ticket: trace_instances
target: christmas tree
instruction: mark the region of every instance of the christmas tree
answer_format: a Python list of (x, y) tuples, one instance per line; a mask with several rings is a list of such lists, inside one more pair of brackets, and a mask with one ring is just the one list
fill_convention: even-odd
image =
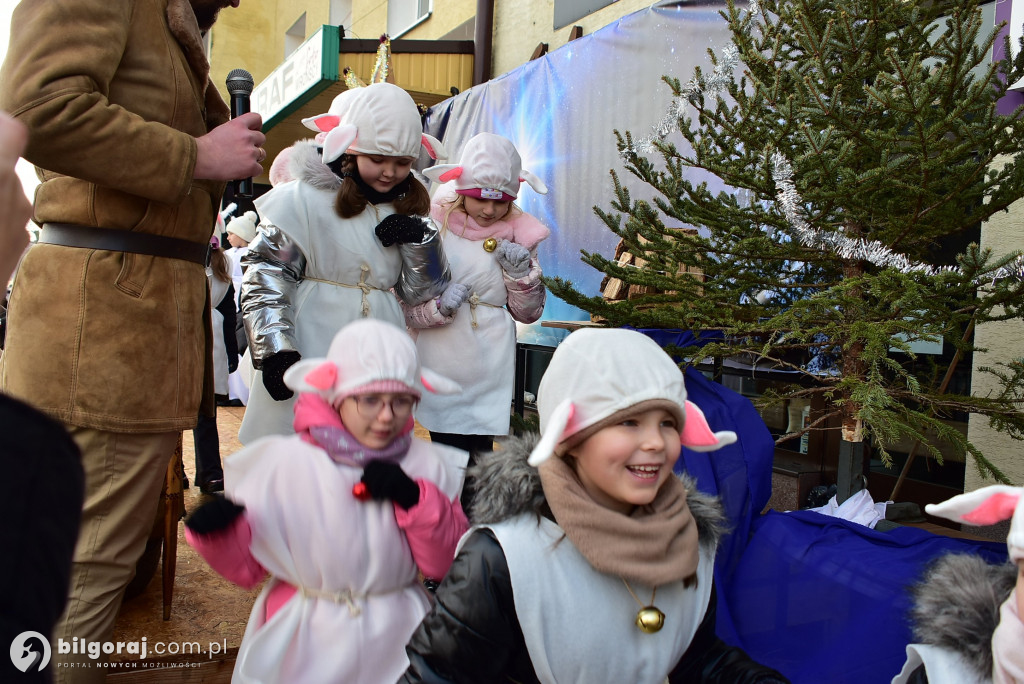
[[(989, 60), (997, 31), (983, 25), (978, 2), (915, 0), (767, 0), (741, 8), (730, 0), (723, 13), (734, 42), (685, 82), (665, 76), (674, 100), (655, 133), (643, 139), (615, 132), (626, 169), (656, 191), (652, 202), (634, 198), (613, 171), (612, 210), (594, 209), (635, 262), (583, 251), (583, 261), (642, 295), (619, 302), (579, 292), (566, 279), (546, 279), (552, 293), (614, 326), (685, 329), (698, 333), (698, 343), (668, 350), (684, 359), (731, 358), (790, 372), (801, 381), (782, 386), (764, 401), (820, 397), (825, 408), (803, 431), (780, 436), (779, 442), (828, 426), (841, 430), (840, 501), (856, 490), (866, 438), (889, 466), (889, 446), (904, 438), (916, 442), (941, 462), (940, 441), (971, 457), (985, 477), (1008, 480), (948, 419), (955, 414), (983, 413), (997, 430), (1024, 439), (1024, 362), (1016, 358), (984, 370), (999, 377), (1000, 392), (984, 396), (944, 384), (945, 369), (918, 357), (910, 346), (917, 341), (941, 341), (955, 349), (957, 360), (974, 351), (972, 330), (986, 322), (1020, 317), (1024, 298), (1021, 253), (996, 256), (974, 243), (981, 223), (1024, 195), (1024, 111), (1000, 116), (996, 103), (1024, 73), (1024, 59)], [(725, 189), (713, 191), (707, 178), (718, 178)]]

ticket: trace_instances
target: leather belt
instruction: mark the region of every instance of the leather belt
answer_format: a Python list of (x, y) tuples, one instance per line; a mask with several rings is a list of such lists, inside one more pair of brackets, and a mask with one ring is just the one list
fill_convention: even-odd
[(62, 223), (46, 223), (42, 226), (37, 243), (122, 252), (189, 261), (205, 266), (208, 260), (209, 244), (202, 244), (182, 239), (146, 233)]

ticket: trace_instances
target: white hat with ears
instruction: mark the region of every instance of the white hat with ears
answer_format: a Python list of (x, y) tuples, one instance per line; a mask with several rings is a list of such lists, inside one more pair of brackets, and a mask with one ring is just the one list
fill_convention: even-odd
[(939, 504), (928, 504), (924, 507), (926, 513), (958, 522), (976, 526), (985, 526), (994, 524), (1010, 519), (1011, 523), (1007, 539), (1007, 544), (1010, 557), (1015, 563), (1024, 560), (1024, 488), (1006, 485), (990, 485), (973, 491), (955, 496)]
[(512, 201), (517, 198), (521, 182), (526, 181), (537, 193), (547, 194), (547, 186), (531, 172), (522, 168), (521, 157), (513, 143), (503, 136), (484, 132), (473, 136), (464, 147), (459, 164), (446, 164), (434, 165), (423, 172), (425, 176), (439, 183), (451, 182), (456, 193), (484, 199)]
[(529, 457), (529, 463), (535, 467), (554, 454), (562, 454), (598, 430), (639, 411), (661, 407), (676, 417), (682, 445), (696, 451), (712, 451), (737, 441), (733, 431), (712, 432), (701, 409), (687, 399), (683, 373), (669, 355), (652, 339), (636, 331), (625, 329), (581, 329), (571, 333), (557, 347), (540, 383), (537, 400), (542, 437)]
[(322, 162), (329, 164), (347, 152), (397, 157), (418, 157), (421, 144), (433, 159), (444, 158), (446, 152), (439, 140), (423, 132), (419, 111), (411, 96), (401, 88), (385, 81), (360, 88), (347, 90), (335, 97), (327, 113), (303, 119), (302, 123), (312, 130), (325, 133)]
[(373, 387), (379, 391), (408, 392), (420, 397), (423, 390), (439, 394), (455, 394), (462, 388), (452, 380), (420, 366), (414, 342), (404, 329), (379, 319), (365, 318), (348, 323), (333, 338), (326, 357), (303, 359), (291, 366), (284, 374), (284, 383), (294, 391), (316, 393), (333, 405), (336, 400), (359, 393), (360, 388)]

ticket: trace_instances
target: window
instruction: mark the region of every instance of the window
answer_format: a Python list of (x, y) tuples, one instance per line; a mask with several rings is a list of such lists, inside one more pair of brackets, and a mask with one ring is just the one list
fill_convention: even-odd
[(387, 33), (392, 39), (411, 29), (429, 16), (431, 11), (431, 0), (388, 0), (387, 21)]
[(304, 12), (295, 23), (286, 31), (284, 45), (284, 57), (286, 58), (300, 46), (301, 46), (306, 37), (306, 15)]

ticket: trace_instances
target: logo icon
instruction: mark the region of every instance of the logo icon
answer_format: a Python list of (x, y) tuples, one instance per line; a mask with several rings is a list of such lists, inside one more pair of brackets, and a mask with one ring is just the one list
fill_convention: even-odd
[(33, 667), (40, 672), (49, 662), (51, 657), (51, 648), (48, 639), (38, 632), (32, 631), (25, 631), (15, 637), (10, 648), (10, 654), (13, 665), (22, 672), (27, 672)]

